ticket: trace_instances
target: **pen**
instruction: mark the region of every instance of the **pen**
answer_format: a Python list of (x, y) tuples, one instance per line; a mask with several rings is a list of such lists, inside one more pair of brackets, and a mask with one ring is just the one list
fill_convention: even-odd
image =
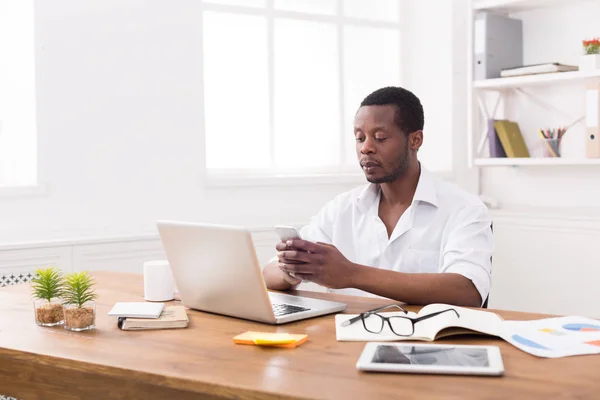
[(406, 314), (409, 313), (399, 305), (395, 304), (391, 304), (367, 311), (349, 319), (345, 321), (340, 324), (341, 327), (345, 327), (350, 325), (360, 320), (362, 314), (368, 314), (383, 310), (384, 309), (391, 307), (397, 307), (403, 312)]

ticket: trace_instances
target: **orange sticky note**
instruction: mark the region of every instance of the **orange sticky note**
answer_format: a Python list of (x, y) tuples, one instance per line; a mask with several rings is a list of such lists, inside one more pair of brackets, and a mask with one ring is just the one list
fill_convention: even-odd
[(302, 344), (307, 341), (309, 335), (303, 334), (273, 333), (258, 332), (248, 331), (233, 338), (234, 343), (239, 344), (254, 345), (289, 348), (294, 348)]

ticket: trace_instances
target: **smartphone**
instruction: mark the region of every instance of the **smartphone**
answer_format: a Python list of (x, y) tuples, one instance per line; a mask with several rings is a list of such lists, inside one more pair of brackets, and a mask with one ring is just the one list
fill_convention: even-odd
[(288, 240), (298, 239), (302, 239), (299, 232), (296, 228), (289, 226), (276, 226), (275, 229), (281, 240), (284, 242)]

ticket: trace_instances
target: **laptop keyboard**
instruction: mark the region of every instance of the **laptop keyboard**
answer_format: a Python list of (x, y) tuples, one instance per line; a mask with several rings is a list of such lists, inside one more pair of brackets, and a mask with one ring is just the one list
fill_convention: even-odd
[(273, 304), (272, 306), (275, 316), (278, 317), (282, 316), (299, 312), (311, 310), (309, 308), (299, 307), (301, 306), (296, 306), (288, 304)]

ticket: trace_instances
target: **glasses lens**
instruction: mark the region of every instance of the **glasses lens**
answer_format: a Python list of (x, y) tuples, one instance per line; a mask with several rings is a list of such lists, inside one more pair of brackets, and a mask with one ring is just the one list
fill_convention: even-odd
[(412, 335), (413, 331), (413, 327), (412, 322), (408, 318), (400, 317), (390, 317), (389, 321), (391, 325), (393, 331), (398, 335)]
[(383, 327), (383, 322), (384, 322), (382, 318), (376, 314), (370, 314), (367, 316), (363, 316), (363, 322), (366, 330), (373, 333), (380, 333)]

